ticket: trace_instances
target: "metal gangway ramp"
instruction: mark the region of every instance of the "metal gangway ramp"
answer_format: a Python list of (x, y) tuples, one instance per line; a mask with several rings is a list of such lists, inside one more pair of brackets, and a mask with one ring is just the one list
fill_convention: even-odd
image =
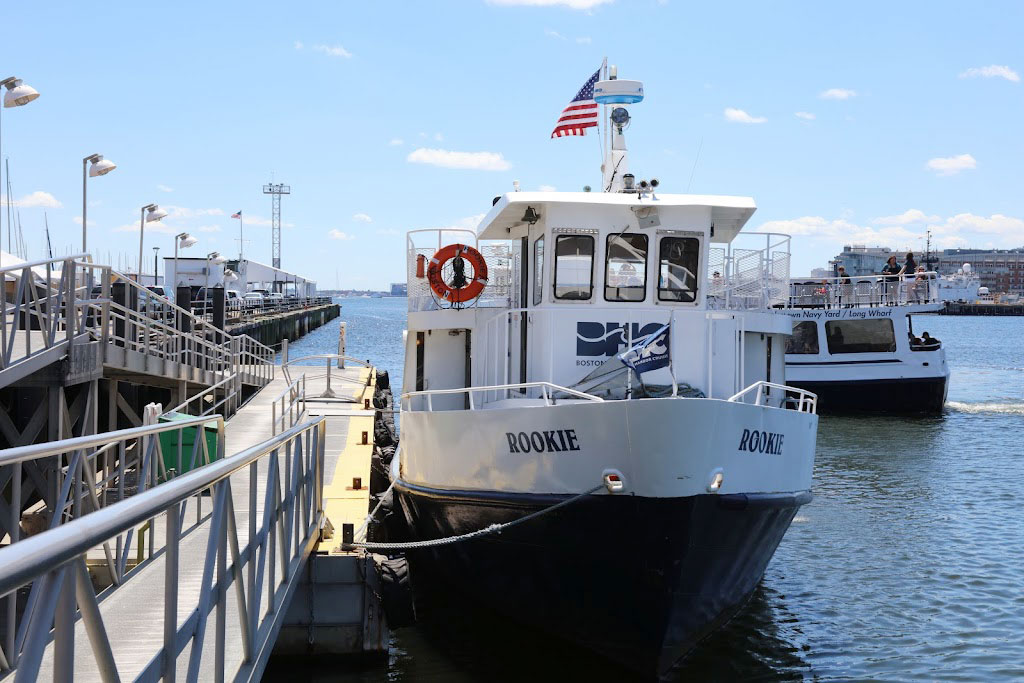
[[(0, 677), (28, 680), (248, 681), (260, 678), (310, 554), (330, 535), (323, 485), (351, 467), (338, 462), (350, 435), (348, 421), (307, 410), (307, 392), (318, 390), (323, 381), (283, 373), (227, 421), (215, 414), (0, 451), (0, 466), (63, 455), (69, 458), (61, 493), (64, 514), (52, 516), (48, 529), (0, 549), (0, 596), (7, 596), (6, 632), (0, 646)], [(373, 368), (354, 367), (335, 371), (335, 387), (329, 400), (349, 403), (372, 425), (373, 410), (364, 398), (372, 388)], [(215, 452), (207, 438), (195, 437), (191, 449), (181, 447), (185, 431), (217, 433)], [(117, 453), (115, 472), (103, 469), (104, 455)], [(111, 585), (96, 594), (94, 579), (106, 575)], [(176, 436), (177, 453), (161, 446), (169, 435)], [(369, 495), (363, 490), (359, 497), (364, 515)], [(113, 487), (115, 503), (103, 500)], [(224, 457), (226, 443), (234, 454)]]

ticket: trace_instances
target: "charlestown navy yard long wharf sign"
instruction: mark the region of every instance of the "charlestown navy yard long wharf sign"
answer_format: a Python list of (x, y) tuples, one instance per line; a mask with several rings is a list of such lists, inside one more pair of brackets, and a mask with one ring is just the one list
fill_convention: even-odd
[(574, 429), (560, 429), (556, 430), (524, 432), (506, 432), (507, 439), (510, 453), (542, 453), (580, 451), (579, 441)]

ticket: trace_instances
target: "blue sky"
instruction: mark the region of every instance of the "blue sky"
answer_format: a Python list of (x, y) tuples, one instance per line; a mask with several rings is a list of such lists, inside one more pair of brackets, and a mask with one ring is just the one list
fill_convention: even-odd
[(3, 111), (2, 155), (10, 159), (12, 184), (31, 258), (44, 258), (43, 213), (47, 213), (56, 251), (67, 252), (80, 243), (81, 157), (100, 152), (119, 164), (113, 174), (89, 180), (89, 247), (100, 259), (135, 263), (140, 206), (155, 201), (172, 213), (161, 226), (145, 231), (147, 268), (155, 245), (172, 254), (172, 233), (187, 229), (202, 240), (188, 255), (237, 254), (238, 223), (229, 216), (241, 208), (246, 219), (247, 256), (270, 262), (270, 201), (260, 190), (272, 177), (293, 187), (284, 204), (283, 266), (334, 287), (382, 287), (404, 279), (404, 232), (410, 229), (471, 224), (517, 178), (525, 189), (576, 190), (599, 182), (600, 148), (594, 137), (549, 139), (560, 110), (606, 55), (623, 77), (644, 80), (647, 99), (635, 108), (628, 139), (635, 174), (660, 177), (665, 192), (691, 192), (752, 195), (760, 206), (749, 228), (793, 232), (794, 274), (809, 271), (850, 242), (919, 249), (929, 226), (939, 246), (1024, 246), (1022, 103), (1024, 3), (693, 3), (676, 0), (462, 0), (446, 2), (352, 3), (8, 3), (0, 49), (4, 74), (18, 76), (43, 94), (35, 103)]

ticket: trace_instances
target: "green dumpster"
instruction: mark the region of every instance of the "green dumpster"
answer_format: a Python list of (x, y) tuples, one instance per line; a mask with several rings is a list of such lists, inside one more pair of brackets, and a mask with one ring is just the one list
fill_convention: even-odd
[[(173, 470), (179, 475), (190, 471), (190, 466), (198, 425), (194, 425), (183, 429), (163, 432), (159, 434), (160, 443), (164, 465), (167, 470)], [(206, 444), (210, 462), (218, 458), (217, 444), (218, 421), (210, 421), (202, 425), (205, 434)], [(158, 418), (158, 423), (166, 423), (190, 419), (194, 417), (186, 414), (176, 413), (169, 413)], [(195, 458), (195, 462), (197, 467), (205, 463), (201, 444)], [(179, 466), (178, 459), (179, 455), (178, 446), (179, 435), (181, 435), (181, 461)]]

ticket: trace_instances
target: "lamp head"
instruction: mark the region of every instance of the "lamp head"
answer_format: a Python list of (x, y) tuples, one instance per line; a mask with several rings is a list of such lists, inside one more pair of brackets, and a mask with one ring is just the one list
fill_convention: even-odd
[(207, 254), (207, 259), (212, 263), (218, 265), (225, 263), (228, 260), (216, 251)]
[(91, 159), (92, 162), (89, 169), (89, 177), (96, 177), (105, 175), (116, 168), (116, 164), (109, 159), (105, 159), (102, 155), (94, 155)]
[(7, 79), (4, 84), (8, 87), (4, 97), (4, 107), (9, 108), (18, 106), (22, 106), (38, 98), (40, 94), (33, 88), (23, 83), (20, 79), (15, 78), (13, 79)]
[(187, 248), (191, 247), (197, 243), (198, 239), (190, 235), (186, 231), (176, 236), (178, 240), (178, 244), (180, 248)]
[(226, 268), (224, 270), (223, 277), (224, 281), (228, 282), (232, 282), (238, 280), (238, 276), (232, 269)]
[(168, 212), (155, 205), (151, 205), (147, 207), (146, 219), (145, 217), (146, 222), (154, 222), (159, 221), (167, 216)]

